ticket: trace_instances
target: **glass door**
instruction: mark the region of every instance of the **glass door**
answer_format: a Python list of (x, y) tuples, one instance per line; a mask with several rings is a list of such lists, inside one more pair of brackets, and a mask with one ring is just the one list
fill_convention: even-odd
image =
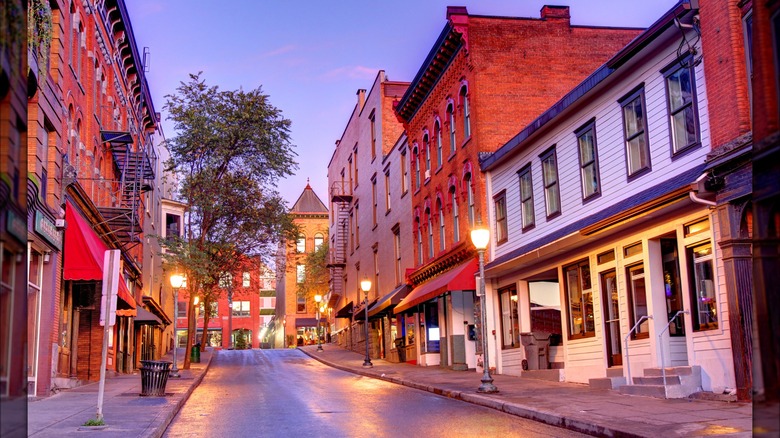
[(619, 309), (617, 283), (615, 270), (610, 270), (601, 274), (601, 288), (602, 294), (606, 349), (608, 365), (610, 367), (622, 365), (622, 360), (621, 339)]

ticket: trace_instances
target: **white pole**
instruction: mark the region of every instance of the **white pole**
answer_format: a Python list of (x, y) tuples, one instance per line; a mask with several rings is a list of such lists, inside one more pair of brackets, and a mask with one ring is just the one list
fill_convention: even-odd
[(102, 407), (104, 395), (107, 360), (108, 346), (108, 339), (110, 335), (110, 319), (112, 295), (113, 295), (108, 288), (109, 293), (106, 294), (105, 318), (104, 333), (102, 351), (98, 397), (96, 419), (99, 421), (103, 419)]

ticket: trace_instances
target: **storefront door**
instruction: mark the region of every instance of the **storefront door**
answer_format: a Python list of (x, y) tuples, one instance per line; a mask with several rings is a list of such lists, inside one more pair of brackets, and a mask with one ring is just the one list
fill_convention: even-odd
[(603, 306), (606, 351), (608, 366), (610, 367), (622, 365), (621, 336), (618, 297), (618, 293), (615, 269), (601, 273), (601, 286)]

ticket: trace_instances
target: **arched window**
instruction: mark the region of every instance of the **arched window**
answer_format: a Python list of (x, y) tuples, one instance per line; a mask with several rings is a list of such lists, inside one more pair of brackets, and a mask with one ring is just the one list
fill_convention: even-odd
[(442, 143), (441, 128), (441, 123), (437, 116), (434, 123), (434, 133), (436, 145), (437, 161), (437, 169), (443, 165), (443, 153), (442, 149), (443, 147)]
[(452, 206), (453, 228), (453, 243), (459, 242), (459, 210), (457, 198), (457, 194), (456, 185), (451, 185), (449, 192)]
[(467, 173), (464, 180), (466, 186), (468, 213), (469, 224), (470, 228), (473, 228), (475, 224), (475, 213), (474, 194), (474, 190), (472, 178), (472, 173)]
[(318, 233), (314, 235), (314, 250), (315, 252), (319, 250), (319, 248), (323, 245), (324, 241), (324, 236), (320, 233)]
[(439, 226), (439, 237), (440, 243), (439, 247), (440, 251), (444, 251), (446, 247), (446, 232), (445, 225), (443, 203), (441, 197), (442, 196), (438, 196), (436, 206), (438, 212)]
[(455, 107), (454, 103), (451, 99), (447, 106), (447, 121), (449, 125), (450, 149), (450, 155), (454, 154), (456, 151), (456, 141), (455, 128), (456, 130), (455, 121)]
[(431, 163), (431, 153), (429, 137), (427, 130), (423, 133), (423, 140), (425, 152), (426, 166), (426, 179), (430, 177)]
[(418, 265), (423, 265), (423, 245), (422, 230), (422, 226), (421, 219), (419, 213), (419, 209), (415, 215), (415, 219), (417, 243)]
[(412, 153), (414, 157), (415, 179), (415, 189), (420, 189), (420, 175), (421, 177), (420, 170), (420, 164), (419, 149), (417, 144), (415, 142)]
[(470, 104), (468, 96), (468, 89), (467, 84), (464, 83), (460, 89), (460, 93), (462, 112), (463, 121), (464, 127), (464, 139), (468, 139), (471, 135), (470, 126)]
[(297, 239), (296, 242), (296, 252), (299, 253), (304, 253), (306, 250), (306, 239), (304, 234), (299, 234)]
[(428, 243), (428, 260), (432, 259), (434, 256), (433, 228), (432, 223), (432, 214), (430, 206), (428, 206), (425, 211), (426, 221), (427, 219)]

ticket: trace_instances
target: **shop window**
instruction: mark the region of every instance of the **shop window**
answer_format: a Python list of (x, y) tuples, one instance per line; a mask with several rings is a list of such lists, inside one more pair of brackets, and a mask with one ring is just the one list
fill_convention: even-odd
[(690, 277), (692, 282), (691, 287), (692, 319), (694, 331), (717, 329), (719, 316), (717, 305), (713, 260), (712, 244), (707, 242), (688, 249), (688, 258), (690, 262)]
[(501, 319), (501, 331), (502, 335), (501, 340), (503, 349), (509, 349), (520, 347), (519, 332), (520, 334), (517, 306), (518, 297), (515, 285), (499, 290)]
[(574, 265), (568, 266), (564, 268), (564, 273), (568, 314), (568, 319), (569, 339), (576, 339), (580, 338), (591, 337), (595, 335), (594, 307), (589, 262), (585, 260)]
[[(646, 289), (644, 266), (640, 263), (626, 268), (626, 273), (629, 304), (629, 322), (632, 329), (641, 318), (648, 315), (648, 307)], [(649, 321), (646, 319), (631, 333), (632, 339), (639, 339), (649, 337)]]
[(553, 334), (551, 341), (551, 345), (556, 345), (560, 342), (562, 333), (561, 304), (561, 299), (559, 285), (558, 281), (536, 281), (528, 283), (530, 306), (531, 331), (549, 333)]

